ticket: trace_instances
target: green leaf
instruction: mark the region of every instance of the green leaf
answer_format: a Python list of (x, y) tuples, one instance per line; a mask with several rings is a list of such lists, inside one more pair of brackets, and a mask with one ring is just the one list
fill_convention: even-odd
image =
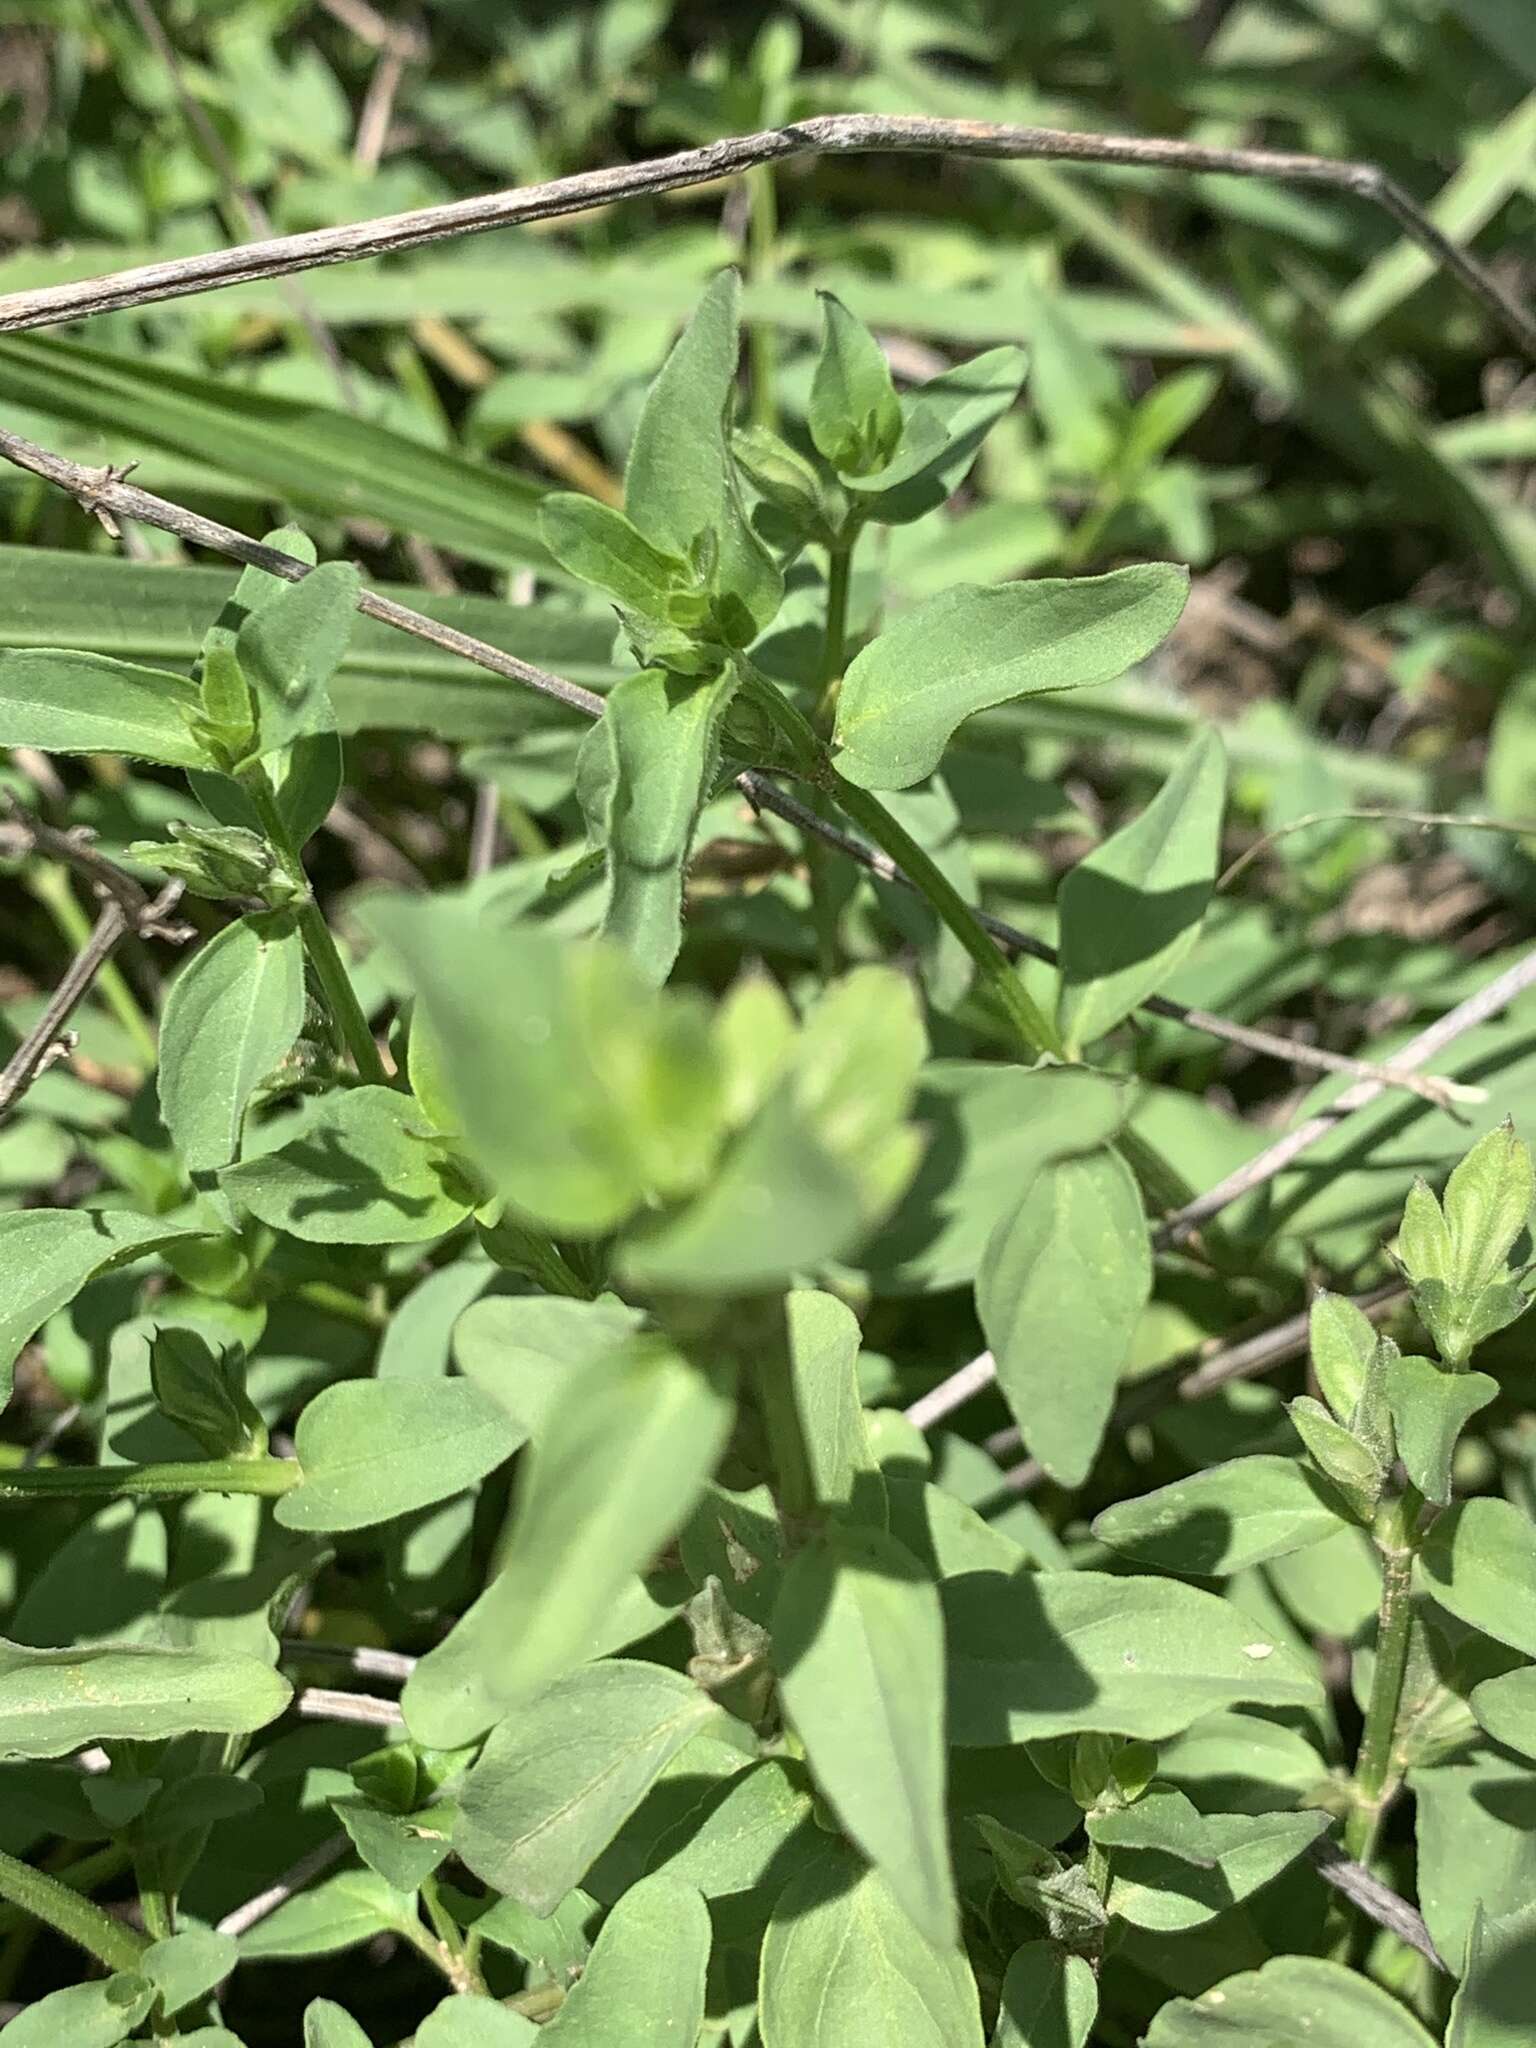
[(1309, 1314), (1309, 1340), (1314, 1373), (1335, 1416), (1345, 1424), (1350, 1420), (1364, 1390), (1377, 1348), (1377, 1333), (1369, 1318), (1349, 1298), (1321, 1291), (1314, 1299)]
[(727, 1778), (660, 1841), (652, 1865), (711, 1899), (761, 1892), (790, 1855), (819, 1839), (810, 1831), (814, 1802), (805, 1768), (794, 1760), (769, 1757)]
[(642, 1880), (624, 1893), (603, 1924), (581, 1976), (552, 2020), (540, 2032), (540, 2040), (565, 2048), (677, 2048), (696, 2041), (703, 2026), (712, 1931), (709, 1913), (698, 1892), (662, 1874)]
[(1452, 1507), (1433, 1523), (1419, 1552), (1425, 1587), (1440, 1605), (1468, 1625), (1536, 1659), (1536, 1528), (1522, 1510), (1506, 1500), (1482, 1497)]
[(1088, 1150), (1110, 1137), (1123, 1120), (1128, 1101), (1126, 1087), (1113, 1078), (1070, 1067), (1023, 1068), (990, 1062), (935, 1059), (921, 1070), (912, 1119), (930, 1135), (927, 1149), (907, 1192), (861, 1259), (880, 1295), (922, 1293), (971, 1284), (999, 1218), (1016, 1204), (1019, 1193), (1044, 1161)]
[(1292, 1457), (1256, 1455), (1235, 1459), (1103, 1510), (1092, 1525), (1094, 1537), (1121, 1553), (1157, 1570), (1201, 1576), (1225, 1576), (1322, 1541), (1338, 1532), (1345, 1518), (1322, 1486)]
[(316, 1999), (305, 2008), (303, 2027), (303, 2048), (372, 2048), (372, 2042), (357, 2021), (340, 2006), (329, 2000)]
[(151, 1386), (160, 1410), (213, 1458), (260, 1458), (267, 1451), (268, 1433), (264, 1420), (247, 1395), (243, 1353), (238, 1346), (214, 1347), (193, 1329), (170, 1326), (157, 1329), (151, 1343)]
[(489, 1295), (472, 1303), (458, 1318), (452, 1334), (453, 1357), (460, 1371), (500, 1402), (532, 1438), (539, 1439), (562, 1394), (582, 1370), (621, 1349), (642, 1323), (642, 1314), (609, 1295), (593, 1302), (553, 1297)]
[(407, 1721), (418, 1741), (452, 1748), (474, 1739), (531, 1690), (557, 1676), (575, 1661), (636, 1570), (648, 1565), (685, 1522), (729, 1435), (735, 1406), (722, 1369), (713, 1375), (659, 1339), (642, 1337), (582, 1371), (555, 1406), (519, 1483), (511, 1537), (502, 1569), (460, 1627), (419, 1662), (403, 1694)]
[(1411, 1770), (1408, 1782), (1415, 1801), (1416, 1897), (1434, 1945), (1444, 1958), (1461, 1957), (1473, 1930), (1479, 1902), (1484, 1912), (1498, 1917), (1524, 1909), (1536, 1894), (1536, 1778), (1499, 1755), (1485, 1755), (1474, 1761)]
[(847, 1832), (884, 1875), (894, 1897), (927, 1940), (943, 1946), (956, 1940), (957, 1911), (945, 1820), (944, 1635), (937, 1588), (901, 1544), (877, 1530), (833, 1527), (798, 1551), (786, 1574), (773, 1615), (774, 1653), (783, 1703), (819, 1785)]
[(346, 653), (354, 627), (361, 577), (355, 565), (337, 562), (317, 566), (298, 583), (288, 583), (250, 613), (237, 632), (234, 655), (253, 691), (257, 707), (260, 754), (268, 754), (310, 735), (336, 729), (329, 686)]
[(720, 1134), (720, 1080), (705, 1013), (697, 1000), (648, 991), (633, 964), (614, 946), (573, 942), (545, 932), (493, 928), (455, 899), (375, 898), (359, 907), (359, 918), (403, 966), (443, 1050), (445, 1081), (462, 1119), (466, 1142), (497, 1190), (527, 1215), (564, 1234), (601, 1235), (642, 1205), (698, 1185), (712, 1162)]
[(1409, 1356), (1390, 1359), (1387, 1368), (1387, 1396), (1393, 1420), (1397, 1452), (1411, 1480), (1428, 1499), (1442, 1506), (1451, 1502), (1452, 1464), (1457, 1443), (1469, 1419), (1497, 1398), (1500, 1384), (1488, 1375), (1470, 1371), (1452, 1374), (1425, 1358)]
[(608, 894), (600, 930), (627, 950), (648, 983), (659, 986), (668, 976), (681, 945), (683, 880), (699, 815), (719, 769), (719, 730), (739, 679), (733, 669), (707, 682), (648, 668), (620, 683), (608, 697), (604, 716), (585, 743), (605, 756), (599, 835), (606, 850)]
[(144, 1951), (139, 1968), (158, 1990), (163, 2014), (174, 2015), (204, 1996), (233, 1971), (240, 1955), (237, 1941), (212, 1929), (193, 1927), (154, 1943)]
[(138, 1972), (117, 1972), (103, 1980), (76, 1984), (52, 1992), (21, 2008), (5, 2026), (15, 2048), (63, 2048), (114, 2048), (129, 2037), (146, 2017), (154, 2001), (154, 1987)]
[(1059, 891), (1061, 986), (1057, 1021), (1070, 1050), (1099, 1040), (1167, 981), (1195, 944), (1216, 877), (1226, 777), (1224, 749), (1214, 730), (1199, 733), (1149, 807), (1095, 848), (1065, 876)]
[(1536, 1759), (1536, 1666), (1527, 1666), (1484, 1681), (1470, 1693), (1469, 1703), (1480, 1726), (1497, 1742), (1527, 1757)]
[(521, 1699), (516, 1711), (493, 1729), (478, 1760), (461, 1781), (453, 1847), (475, 1874), (543, 1919), (585, 1876), (674, 1756), (722, 1714), (708, 1695), (679, 1673), (639, 1661), (603, 1661), (571, 1672)]
[(360, 1797), (342, 1796), (332, 1798), (329, 1804), (363, 1861), (393, 1888), (406, 1893), (414, 1892), (442, 1863), (451, 1851), (450, 1833), (455, 1811), (447, 1802), (412, 1815), (385, 1810)]
[(1086, 2048), (1098, 2010), (1098, 1982), (1086, 1958), (1069, 1953), (1052, 1941), (1028, 1942), (1013, 1953), (1003, 1979), (999, 2012), (991, 2048)]
[(904, 436), (887, 470), (872, 477), (847, 479), (847, 487), (857, 496), (864, 518), (884, 524), (908, 524), (936, 509), (954, 492), (989, 430), (1017, 399), (1028, 367), (1024, 350), (1006, 345), (989, 350), (943, 372), (919, 386), (907, 404)]
[(1197, 1998), (1171, 2000), (1157, 2015), (1145, 2037), (1146, 2048), (1267, 2048), (1271, 2044), (1305, 2039), (1309, 2048), (1433, 2048), (1432, 2038), (1399, 2001), (1368, 1978), (1337, 1963), (1310, 1956), (1284, 1956), (1265, 1964), (1262, 1969), (1224, 1979)]
[(414, 2038), (415, 2048), (536, 2048), (541, 2030), (533, 2021), (489, 1998), (449, 1994), (417, 2027)]
[(415, 1511), (475, 1485), (511, 1457), (524, 1440), (524, 1432), (501, 1405), (468, 1380), (441, 1381), (368, 1380), (343, 1382), (323, 1389), (301, 1412), (294, 1443), (302, 1474), (300, 1485), (280, 1499), (275, 1516), (282, 1526), (297, 1530), (330, 1532), (367, 1527)]
[(123, 1210), (102, 1211), (31, 1209), (0, 1214), (0, 1380), (0, 1405), (10, 1397), (14, 1359), (31, 1335), (49, 1316), (72, 1300), (90, 1278), (176, 1243), (208, 1236), (203, 1228), (142, 1217)]
[(1536, 1905), (1527, 1905), (1504, 1915), (1487, 1915), (1480, 1904), (1475, 1907), (1463, 1957), (1461, 1981), (1451, 2007), (1444, 2048), (1519, 2048), (1529, 2029), (1527, 2010), (1532, 1967), (1536, 1962)]
[(246, 1160), (220, 1176), (223, 1189), (235, 1203), (274, 1228), (309, 1242), (327, 1244), (405, 1244), (439, 1237), (459, 1224), (474, 1197), (427, 1118), (408, 1096), (386, 1086), (362, 1086), (323, 1096), (306, 1111), (300, 1132), (277, 1149)]
[(1154, 1932), (1177, 1933), (1202, 1925), (1266, 1886), (1298, 1859), (1331, 1826), (1329, 1816), (1323, 1812), (1201, 1815), (1179, 1791), (1154, 1788), (1136, 1805), (1119, 1813), (1088, 1817), (1090, 1837), (1113, 1850), (1108, 1907), (1111, 1915)]
[(668, 616), (667, 601), (672, 593), (688, 588), (691, 578), (685, 561), (652, 545), (625, 514), (590, 497), (572, 493), (556, 493), (544, 499), (539, 511), (540, 537), (555, 559), (580, 581), (601, 589), (625, 609), (662, 620)]
[(915, 1928), (878, 1869), (859, 1872), (847, 1855), (829, 1856), (795, 1876), (775, 1907), (762, 1948), (758, 2021), (764, 2048), (845, 2048), (864, 2043), (911, 2044), (911, 2048), (983, 2048), (977, 1987), (962, 1949), (932, 1942)]
[(257, 1656), (121, 1644), (72, 1649), (34, 1649), (0, 1639), (0, 1759), (53, 1758), (90, 1744), (113, 1740), (164, 1740), (191, 1733), (246, 1734), (266, 1725), (283, 1711), (292, 1695), (288, 1683)]
[(97, 655), (44, 648), (0, 652), (0, 745), (33, 747), (50, 752), (117, 754), (180, 768), (196, 768), (206, 764), (204, 749), (193, 737), (187, 718), (197, 710), (198, 694), (185, 677)]
[(162, 1013), (157, 1083), (162, 1117), (188, 1171), (195, 1174), (224, 1166), (238, 1157), (245, 1109), (257, 1087), (289, 1054), (302, 1028), (305, 1002), (303, 945), (292, 919), (281, 913), (240, 918), (198, 951), (172, 984)]
[(1183, 607), (1188, 582), (1183, 572), (1165, 564), (1144, 564), (1095, 578), (1047, 579), (989, 587), (960, 584), (902, 616), (854, 659), (842, 682), (835, 735), (838, 773), (862, 788), (900, 789), (922, 780), (937, 767), (949, 737), (967, 717), (1019, 697), (1109, 681), (1151, 652), (1170, 631)]
[(1059, 1485), (1076, 1488), (1086, 1478), (1098, 1451), (1138, 1320), (1150, 1296), (1153, 1269), (1146, 1224), (1136, 1180), (1120, 1154), (1105, 1146), (1094, 1153), (1044, 1163), (1028, 1183), (1011, 1214), (1005, 1214), (988, 1243), (976, 1285), (976, 1309), (997, 1366), (998, 1383), (1028, 1447)]
[(1405, 1200), (1404, 1211), (1397, 1239), (1397, 1255), (1410, 1282), (1437, 1281), (1449, 1287), (1453, 1276), (1453, 1255), (1449, 1231), (1439, 1200), (1423, 1178), (1415, 1178)]
[(825, 1507), (846, 1507), (865, 1491), (878, 1468), (870, 1448), (856, 1370), (862, 1334), (855, 1314), (836, 1296), (812, 1290), (795, 1290), (785, 1298), (789, 1369), (816, 1498)]
[(771, 1096), (727, 1153), (714, 1179), (682, 1214), (626, 1247), (621, 1266), (626, 1279), (646, 1289), (708, 1295), (760, 1293), (782, 1287), (801, 1271), (812, 1271), (852, 1249), (867, 1231), (867, 1218), (854, 1175), (829, 1151), (808, 1116), (783, 1087)]
[(1375, 1448), (1337, 1419), (1321, 1403), (1306, 1395), (1287, 1403), (1288, 1416), (1319, 1471), (1363, 1524), (1370, 1524), (1388, 1477), (1391, 1445)]
[(824, 323), (822, 344), (814, 370), (806, 418), (812, 442), (825, 460), (836, 470), (852, 477), (882, 469), (894, 454), (903, 430), (903, 415), (886, 358), (870, 331), (829, 292), (818, 292)]
[(1503, 1278), (1509, 1254), (1525, 1230), (1536, 1191), (1536, 1175), (1528, 1147), (1516, 1135), (1509, 1120), (1480, 1139), (1454, 1169), (1444, 1191), (1443, 1208), (1451, 1252), (1451, 1284), (1464, 1293), (1477, 1294)]
[(636, 428), (625, 473), (625, 514), (655, 547), (687, 561), (699, 536), (716, 527), (724, 494), (726, 467), (724, 424), (733, 389), (739, 350), (739, 277), (731, 269), (716, 275), (648, 392)]
[(976, 1571), (945, 1582), (941, 1589), (949, 1654), (949, 1726), (951, 1742), (963, 1747), (984, 1747), (1087, 1730), (1156, 1741), (1181, 1731), (1208, 1713), (1240, 1703), (1277, 1707), (1316, 1707), (1322, 1696), (1319, 1680), (1276, 1644), (1269, 1631), (1211, 1593), (1168, 1580), (1078, 1571), (1014, 1575)]
[(378, 1934), (419, 1923), (414, 1896), (395, 1891), (371, 1870), (346, 1870), (311, 1885), (286, 1900), (240, 1939), (242, 1961), (329, 1955), (372, 1939)]

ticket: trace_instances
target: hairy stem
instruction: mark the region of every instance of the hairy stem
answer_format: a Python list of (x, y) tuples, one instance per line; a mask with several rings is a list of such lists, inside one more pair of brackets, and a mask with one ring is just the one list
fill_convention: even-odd
[(1375, 1537), (1384, 1568), (1372, 1684), (1353, 1781), (1354, 1804), (1347, 1820), (1344, 1841), (1346, 1854), (1356, 1862), (1368, 1863), (1385, 1810), (1396, 1790), (1398, 1772), (1397, 1737), (1412, 1625), (1412, 1573), (1416, 1542), (1414, 1532), (1423, 1500), (1411, 1486), (1382, 1512)]
[(236, 1494), (278, 1497), (298, 1484), (301, 1474), (297, 1460), (266, 1457), (211, 1459), (156, 1464), (62, 1467), (13, 1470), (0, 1475), (0, 1505), (63, 1498), (119, 1499), (170, 1499), (205, 1493)]
[(135, 1969), (146, 1943), (98, 1906), (53, 1877), (0, 1850), (0, 1896), (76, 1944), (112, 1972)]
[(307, 956), (334, 1025), (360, 1076), (367, 1082), (387, 1085), (387, 1076), (370, 1027), (321, 908), (309, 892), (301, 860), (283, 817), (265, 767), (258, 764), (242, 773), (240, 780), (257, 813), (267, 838), (290, 873), (307, 888), (298, 912), (299, 929)]

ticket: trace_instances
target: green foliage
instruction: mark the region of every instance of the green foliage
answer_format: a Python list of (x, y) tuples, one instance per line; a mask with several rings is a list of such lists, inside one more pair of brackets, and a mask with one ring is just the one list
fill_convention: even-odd
[[(555, 230), (314, 269), (301, 321), (272, 278), (108, 317), (89, 342), (9, 335), (0, 368), (12, 423), (90, 465), (137, 453), (145, 488), (258, 534), (298, 568), (219, 570), (139, 519), (131, 558), (44, 483), (0, 478), (0, 734), (15, 942), (0, 997), (9, 1058), (108, 896), (181, 883), (184, 951), (134, 930), (0, 1102), (0, 1351), (10, 1406), (0, 1458), (0, 1983), (16, 2045), (176, 2038), (214, 2048), (417, 2046), (1187, 2048), (1512, 2048), (1527, 2035), (1536, 1818), (1536, 1545), (1530, 1513), (1531, 994), (1520, 986), (1428, 1059), (1422, 1097), (1384, 1070), (1530, 942), (1535, 533), (1518, 482), (1535, 448), (1472, 303), (1352, 192), (986, 158), (988, 123), (1038, 118), (1378, 159), (1406, 191), (1444, 158), (1438, 229), (1517, 273), (1536, 117), (1517, 97), (1530, 50), (1498, 6), (972, 8), (814, 0), (712, 18), (661, 0), (443, 11), (382, 54), (346, 23), (233, 0), (166, 18), (194, 95), (281, 234), (592, 169), (787, 123), (805, 163), (723, 166), (721, 195), (603, 199)], [(54, 0), (19, 45), (1, 295), (201, 248), (233, 193), (132, 15)], [(815, 116), (853, 104), (967, 120), (976, 159), (807, 153)], [(1308, 1134), (1359, 1066), (1297, 1101), (1296, 1073), (1354, 1057), (1380, 1093)], [(1180, 1209), (1237, 1174), (1253, 1184), (1190, 1227)]]

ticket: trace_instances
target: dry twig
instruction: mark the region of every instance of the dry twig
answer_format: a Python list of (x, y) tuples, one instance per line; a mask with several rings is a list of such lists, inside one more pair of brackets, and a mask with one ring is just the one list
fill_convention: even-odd
[(1483, 305), (1536, 361), (1536, 320), (1483, 265), (1442, 232), (1405, 191), (1378, 166), (1286, 151), (1221, 147), (1174, 139), (1080, 133), (1028, 126), (881, 114), (825, 116), (664, 156), (376, 219), (251, 242), (233, 249), (146, 265), (98, 278), (0, 297), (0, 332), (23, 330), (327, 265), (384, 254), (455, 236), (561, 217), (625, 199), (705, 184), (764, 165), (823, 155), (880, 153), (940, 155), (1178, 170), (1264, 178), (1343, 191), (1376, 205)]

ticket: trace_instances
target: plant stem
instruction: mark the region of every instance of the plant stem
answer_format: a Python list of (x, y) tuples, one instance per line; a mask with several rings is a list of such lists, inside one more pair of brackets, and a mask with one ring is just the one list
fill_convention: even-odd
[(49, 1875), (0, 1850), (0, 1895), (79, 1946), (111, 1971), (135, 1970), (144, 1947), (149, 1945), (98, 1906)]
[[(121, 969), (109, 959), (96, 972), (95, 983), (97, 991), (129, 1039), (146, 1070), (153, 1071), (159, 1058), (156, 1036)], [(84, 914), (66, 876), (52, 869), (40, 869), (31, 880), (32, 892), (44, 906), (61, 935), (76, 952), (88, 942), (92, 923)]]
[(304, 947), (334, 1026), (361, 1076), (367, 1082), (386, 1086), (388, 1079), (370, 1027), (321, 908), (310, 891), (300, 856), (293, 844), (265, 767), (258, 763), (242, 772), (240, 780), (256, 811), (268, 840), (291, 875), (305, 890), (296, 914)]
[(817, 726), (829, 727), (846, 661), (847, 626), (851, 584), (851, 566), (857, 531), (856, 527), (837, 545), (829, 545), (827, 552), (826, 611), (822, 665), (823, 695), (818, 709)]
[(1368, 1862), (1386, 1808), (1396, 1790), (1398, 1725), (1412, 1629), (1412, 1572), (1416, 1546), (1415, 1529), (1423, 1501), (1412, 1487), (1385, 1509), (1377, 1524), (1376, 1541), (1384, 1569), (1372, 1684), (1353, 1781), (1354, 1804), (1347, 1820), (1344, 1841), (1346, 1852), (1354, 1861)]
[(1045, 1052), (1061, 1058), (1063, 1045), (1054, 1027), (1030, 997), (1013, 966), (942, 871), (873, 793), (845, 781), (832, 766), (830, 754), (808, 719), (767, 678), (743, 663), (753, 702), (764, 712), (790, 747), (798, 771), (813, 788), (826, 792), (897, 864), (976, 963), (983, 980), (1031, 1058)]
[[(131, 1857), (119, 1843), (110, 1843), (65, 1865), (51, 1874), (52, 1880), (78, 1895), (88, 1894), (98, 1886), (119, 1875), (129, 1867)], [(32, 1924), (32, 1917), (16, 1905), (0, 1906), (0, 1937), (8, 1936), (18, 1927)]]
[(1031, 1058), (1045, 1052), (1060, 1058), (1063, 1048), (1055, 1027), (1034, 1002), (1015, 969), (968, 905), (930, 856), (872, 793), (834, 776), (835, 795), (840, 806), (890, 855), (929, 902), (938, 916), (969, 953), (987, 987)]
[[(773, 167), (765, 164), (755, 167), (745, 175), (748, 198), (747, 249), (747, 274), (753, 283), (769, 282), (776, 272), (777, 204)], [(778, 425), (777, 392), (778, 340), (771, 321), (760, 317), (750, 323), (748, 335), (751, 413), (753, 424), (776, 431)]]
[(297, 1460), (267, 1457), (213, 1459), (155, 1464), (34, 1468), (0, 1473), (0, 1505), (50, 1498), (175, 1498), (205, 1493), (281, 1496), (299, 1483), (301, 1473)]

